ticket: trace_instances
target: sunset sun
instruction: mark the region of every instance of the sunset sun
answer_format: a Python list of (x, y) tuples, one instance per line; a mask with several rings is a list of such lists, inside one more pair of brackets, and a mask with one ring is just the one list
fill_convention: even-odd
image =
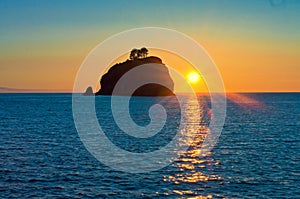
[(196, 72), (192, 72), (190, 73), (189, 73), (187, 77), (189, 82), (193, 83), (197, 83), (200, 79), (200, 75)]

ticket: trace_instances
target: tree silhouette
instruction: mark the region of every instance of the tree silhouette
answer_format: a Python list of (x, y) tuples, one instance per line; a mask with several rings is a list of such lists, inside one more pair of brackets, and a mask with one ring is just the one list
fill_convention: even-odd
[(130, 54), (130, 59), (133, 60), (137, 59), (138, 57), (138, 50), (136, 49), (132, 49), (131, 53)]
[(138, 49), (137, 52), (137, 58), (143, 58), (143, 57), (142, 53), (140, 49)]
[(130, 56), (130, 60), (135, 60), (141, 58), (146, 58), (148, 54), (148, 49), (147, 49), (144, 47), (140, 49), (135, 49), (135, 48), (131, 50)]
[(148, 53), (148, 49), (147, 49), (144, 47), (140, 49), (141, 53), (143, 58), (147, 57)]

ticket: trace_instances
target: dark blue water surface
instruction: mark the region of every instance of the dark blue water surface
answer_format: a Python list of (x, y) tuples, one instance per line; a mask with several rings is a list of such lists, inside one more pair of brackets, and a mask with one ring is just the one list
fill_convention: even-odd
[[(227, 115), (225, 125), (218, 143), (208, 156), (202, 159), (198, 155), (200, 143), (198, 138), (184, 154), (170, 165), (162, 169), (148, 173), (137, 174), (115, 171), (104, 165), (91, 155), (84, 146), (79, 137), (75, 127), (72, 115), (72, 94), (0, 94), (0, 198), (126, 198), (193, 198), (197, 197), (201, 198), (300, 198), (300, 93), (255, 93), (250, 94), (228, 94)], [(139, 139), (133, 140), (114, 125), (111, 117), (100, 115), (109, 112), (104, 105), (109, 98), (105, 97), (97, 97), (96, 109), (99, 120), (111, 141), (123, 149), (135, 152), (147, 152), (156, 150), (165, 145), (174, 135), (174, 128), (168, 127), (163, 128), (164, 134), (159, 134), (144, 145)], [(131, 101), (130, 109), (133, 120), (140, 125), (147, 125), (149, 119), (147, 110), (154, 99), (148, 98), (136, 98)], [(202, 107), (202, 119), (199, 125), (199, 135), (203, 136), (209, 122), (209, 103), (206, 98), (200, 96), (199, 100)], [(180, 116), (175, 102), (174, 108), (169, 110), (168, 122), (177, 128)]]

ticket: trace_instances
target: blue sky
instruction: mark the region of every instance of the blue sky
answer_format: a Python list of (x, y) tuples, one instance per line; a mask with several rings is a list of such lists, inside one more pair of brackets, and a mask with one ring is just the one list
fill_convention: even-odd
[[(261, 0), (241, 1), (237, 0), (227, 1), (219, 1), (215, 0), (209, 1), (140, 1), (80, 1), (50, 0), (34, 1), (30, 0), (26, 1), (20, 1), (0, 0), (1, 10), (0, 17), (1, 35), (7, 37), (17, 35), (21, 30), (25, 33), (42, 29), (53, 29), (62, 30), (66, 29), (91, 28), (108, 32), (115, 31), (142, 26), (164, 26), (186, 30), (198, 30), (196, 26), (200, 26), (207, 21), (221, 25), (226, 25), (235, 24), (241, 29), (255, 27), (261, 25), (278, 31), (282, 31), (288, 35), (299, 33), (300, 1), (294, 0)], [(273, 6), (271, 2), (279, 2), (277, 6)]]

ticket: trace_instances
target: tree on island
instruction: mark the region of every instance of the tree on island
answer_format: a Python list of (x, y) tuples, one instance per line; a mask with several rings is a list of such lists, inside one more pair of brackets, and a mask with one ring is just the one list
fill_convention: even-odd
[(147, 49), (144, 47), (140, 49), (132, 49), (130, 55), (130, 60), (135, 60), (141, 58), (146, 58), (148, 54), (148, 49)]
[(143, 58), (146, 58), (148, 54), (148, 49), (147, 49), (144, 47), (140, 49), (141, 54)]

